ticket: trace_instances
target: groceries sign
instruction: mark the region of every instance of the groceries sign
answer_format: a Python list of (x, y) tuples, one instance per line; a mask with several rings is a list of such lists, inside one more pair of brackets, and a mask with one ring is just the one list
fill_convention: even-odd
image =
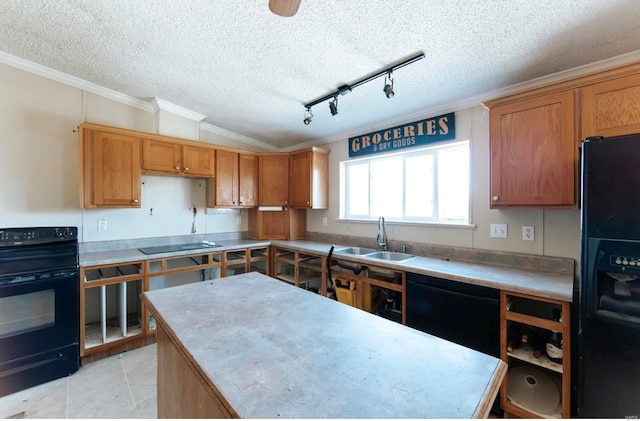
[(397, 151), (407, 148), (421, 146), (436, 142), (455, 139), (455, 113), (447, 114), (422, 120), (362, 135), (355, 137), (349, 138), (349, 157), (357, 157), (377, 153), (383, 153)]

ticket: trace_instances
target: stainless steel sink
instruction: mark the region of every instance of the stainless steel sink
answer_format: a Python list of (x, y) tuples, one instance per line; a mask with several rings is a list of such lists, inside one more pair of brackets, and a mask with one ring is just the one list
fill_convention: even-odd
[(376, 250), (375, 249), (360, 247), (348, 247), (346, 248), (342, 248), (336, 249), (335, 248), (334, 253), (339, 253), (357, 255), (364, 255), (376, 252)]
[[(357, 256), (363, 256), (369, 253), (375, 252), (377, 250), (368, 248), (360, 247), (349, 247), (345, 248), (335, 249), (333, 253), (344, 254), (349, 254)], [(361, 271), (367, 267), (362, 264), (354, 262), (349, 262), (342, 260), (338, 260), (337, 263), (341, 268), (351, 270), (355, 275), (360, 274)]]
[(417, 256), (405, 253), (388, 251), (377, 251), (364, 255), (364, 257), (384, 260), (396, 262), (402, 262), (411, 259)]

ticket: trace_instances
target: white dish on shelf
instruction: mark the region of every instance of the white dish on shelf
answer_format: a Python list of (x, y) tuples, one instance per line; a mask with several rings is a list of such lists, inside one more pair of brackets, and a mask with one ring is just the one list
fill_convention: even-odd
[(544, 415), (549, 415), (553, 413), (560, 403), (560, 393), (554, 381), (546, 374), (542, 371), (532, 367), (526, 366), (518, 366), (510, 370), (508, 376), (508, 397), (524, 408), (528, 409), (533, 412)]

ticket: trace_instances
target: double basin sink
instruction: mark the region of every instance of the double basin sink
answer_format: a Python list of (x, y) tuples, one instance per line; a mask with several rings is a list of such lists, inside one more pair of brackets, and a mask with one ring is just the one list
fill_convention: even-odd
[[(416, 257), (417, 256), (405, 253), (389, 251), (383, 251), (361, 247), (347, 247), (345, 248), (338, 248), (334, 250), (334, 253), (343, 254), (347, 254), (362, 257), (397, 263), (401, 263)], [(349, 262), (338, 260), (338, 265), (344, 268), (352, 270), (356, 275), (365, 268), (365, 265), (359, 263)], [(380, 268), (368, 268), (370, 272), (376, 273), (385, 277), (394, 276), (395, 272), (392, 270), (387, 270)]]

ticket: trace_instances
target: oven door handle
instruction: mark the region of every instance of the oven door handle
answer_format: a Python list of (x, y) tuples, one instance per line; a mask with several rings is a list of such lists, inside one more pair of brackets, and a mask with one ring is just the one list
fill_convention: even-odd
[(499, 299), (495, 298), (487, 297), (483, 297), (467, 293), (455, 291), (426, 284), (417, 282), (422, 288), (436, 292), (443, 293), (448, 295), (462, 297), (475, 300), (477, 301), (481, 301), (498, 306), (499, 306)]
[[(28, 283), (32, 283), (36, 285), (47, 282), (58, 281), (61, 279), (77, 277), (78, 273), (77, 268), (72, 270), (62, 271), (58, 271), (51, 273), (46, 272), (31, 276), (17, 276), (0, 278), (0, 287), (4, 286), (21, 285)], [(43, 276), (48, 275), (50, 276)]]

